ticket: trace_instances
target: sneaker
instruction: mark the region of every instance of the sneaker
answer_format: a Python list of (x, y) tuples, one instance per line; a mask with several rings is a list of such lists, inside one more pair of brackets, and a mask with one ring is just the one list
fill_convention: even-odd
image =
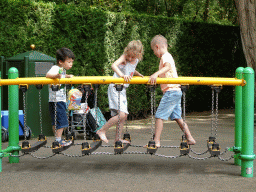
[(68, 141), (62, 140), (59, 142), (62, 147), (65, 146), (70, 146), (72, 143), (72, 141)]

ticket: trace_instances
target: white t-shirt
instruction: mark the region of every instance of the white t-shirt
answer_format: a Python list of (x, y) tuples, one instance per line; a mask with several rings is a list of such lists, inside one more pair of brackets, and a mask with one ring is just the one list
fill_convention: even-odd
[[(49, 102), (66, 102), (66, 86), (64, 85), (60, 85), (60, 90), (58, 91), (52, 91), (52, 89), (49, 84)], [(46, 73), (53, 74), (58, 74), (59, 72), (60, 67), (56, 65), (55, 65), (53, 66), (52, 66), (50, 70)], [(61, 75), (61, 78), (65, 78), (66, 72), (66, 71), (64, 68), (63, 71)]]
[[(126, 64), (122, 64), (118, 65), (119, 70), (125, 75), (129, 75), (129, 76), (133, 77), (134, 73), (134, 72), (139, 61), (137, 58), (135, 64), (131, 64), (130, 62), (126, 62)], [(113, 77), (119, 78), (119, 76), (115, 71)], [(129, 87), (129, 84), (124, 84), (124, 87), (127, 87), (125, 88)]]
[[(158, 76), (161, 78), (178, 78), (178, 76), (174, 60), (172, 56), (169, 52), (167, 52), (163, 55), (162, 55), (159, 66), (159, 70), (161, 70), (165, 65), (163, 64), (168, 63), (169, 63), (171, 67), (171, 69), (165, 73)], [(161, 84), (161, 89), (163, 92), (173, 90), (180, 90), (180, 85), (178, 84)]]

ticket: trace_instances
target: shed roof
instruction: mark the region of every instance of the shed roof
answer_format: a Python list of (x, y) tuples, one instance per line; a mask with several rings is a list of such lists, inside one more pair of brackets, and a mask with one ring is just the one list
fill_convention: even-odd
[(29, 61), (39, 61), (52, 62), (56, 62), (56, 59), (52, 57), (42, 53), (32, 50), (33, 51), (30, 51), (23, 53), (17, 55), (6, 59), (6, 61), (23, 61), (25, 56), (28, 56), (29, 57)]

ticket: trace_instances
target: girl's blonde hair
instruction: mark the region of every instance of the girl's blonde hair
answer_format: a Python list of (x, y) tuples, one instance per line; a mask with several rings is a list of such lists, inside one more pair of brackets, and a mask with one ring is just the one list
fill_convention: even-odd
[(144, 49), (142, 44), (140, 40), (134, 40), (130, 42), (129, 43), (125, 49), (124, 48), (124, 53), (126, 56), (130, 56), (138, 58), (141, 61), (143, 59)]

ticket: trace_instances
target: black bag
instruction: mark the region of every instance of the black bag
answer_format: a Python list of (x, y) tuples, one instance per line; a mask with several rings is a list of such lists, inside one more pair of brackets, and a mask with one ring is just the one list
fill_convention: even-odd
[[(96, 121), (91, 113), (90, 112), (86, 114), (86, 131), (91, 132), (89, 133), (94, 133), (96, 131), (97, 127)], [(78, 114), (73, 114), (73, 120), (76, 122), (82, 122), (83, 119), (81, 118), (83, 118), (82, 115)]]

